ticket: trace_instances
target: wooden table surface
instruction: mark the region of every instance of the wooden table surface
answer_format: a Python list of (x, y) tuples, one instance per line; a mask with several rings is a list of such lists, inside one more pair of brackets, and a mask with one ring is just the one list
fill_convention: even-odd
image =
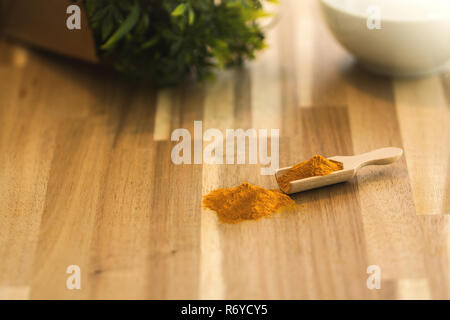
[[(373, 299), (450, 298), (450, 188), (449, 147), (450, 73), (418, 79), (393, 80), (368, 74), (356, 67), (352, 59), (329, 35), (320, 18), (314, 1), (285, 1), (281, 9), (280, 21), (268, 33), (270, 48), (243, 69), (222, 72), (216, 82), (203, 86), (192, 84), (157, 92), (146, 85), (129, 83), (112, 73), (100, 71), (90, 65), (33, 50), (7, 41), (0, 41), (0, 298), (58, 299), (109, 298), (201, 298), (328, 298)], [(280, 128), (280, 166), (285, 166), (318, 154), (329, 156), (359, 153), (386, 146), (404, 147), (405, 155), (397, 164), (383, 167), (366, 167), (351, 182), (298, 194), (293, 197), (300, 206), (296, 212), (276, 214), (269, 218), (232, 225), (219, 223), (214, 213), (201, 208), (201, 197), (214, 188), (235, 186), (245, 181), (269, 188), (277, 187), (273, 177), (260, 175), (260, 165), (174, 165), (170, 157), (174, 142), (170, 141), (171, 131), (184, 127), (192, 132), (194, 120), (203, 120), (203, 128)], [(78, 265), (81, 269), (81, 290), (67, 290), (68, 265)], [(381, 268), (381, 289), (369, 290), (366, 284), (370, 264)]]

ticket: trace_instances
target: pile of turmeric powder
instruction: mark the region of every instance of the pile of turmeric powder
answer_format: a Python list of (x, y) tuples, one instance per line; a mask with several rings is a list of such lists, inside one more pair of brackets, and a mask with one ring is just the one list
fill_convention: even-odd
[[(203, 207), (216, 211), (220, 221), (227, 223), (235, 223), (247, 220), (253, 220), (270, 215), (281, 210), (294, 208), (297, 204), (290, 197), (277, 190), (270, 190), (247, 183), (245, 183), (233, 188), (223, 188), (215, 190), (203, 197)], [(343, 169), (343, 164), (339, 162), (327, 159), (317, 154), (311, 159), (295, 165), (285, 174), (279, 177), (277, 181), (281, 189), (285, 192), (289, 192), (290, 182), (296, 180), (302, 179), (315, 176), (322, 176)]]
[(203, 197), (203, 207), (216, 211), (220, 221), (227, 223), (236, 223), (245, 220), (253, 220), (270, 215), (281, 210), (295, 207), (296, 203), (288, 196), (277, 190), (270, 190), (247, 183), (245, 183), (233, 188), (223, 188), (215, 190)]
[(285, 174), (277, 178), (277, 181), (280, 187), (284, 192), (288, 193), (290, 186), (290, 182), (293, 181), (311, 177), (316, 176), (322, 176), (330, 174), (335, 171), (342, 170), (343, 168), (343, 164), (337, 161), (329, 160), (319, 155), (315, 155), (309, 160), (299, 163), (295, 165)]

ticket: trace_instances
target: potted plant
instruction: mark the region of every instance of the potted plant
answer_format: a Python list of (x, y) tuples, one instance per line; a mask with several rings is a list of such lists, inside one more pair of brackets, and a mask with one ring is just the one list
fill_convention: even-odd
[[(263, 6), (265, 2), (276, 2), (272, 0), (90, 0), (69, 1), (65, 0), (49, 0), (42, 3), (30, 2), (22, 0), (1, 0), (6, 24), (4, 29), (9, 35), (55, 51), (91, 61), (105, 63), (131, 78), (149, 78), (155, 86), (166, 86), (175, 85), (191, 77), (201, 81), (212, 76), (214, 70), (242, 64), (244, 60), (254, 58), (256, 52), (264, 47), (264, 33), (259, 23), (259, 19), (268, 15)], [(83, 19), (87, 20), (80, 31), (66, 30), (63, 18), (68, 16), (64, 8), (72, 4), (79, 5), (83, 13)], [(25, 27), (33, 21), (34, 27)], [(36, 29), (44, 29), (38, 34)], [(79, 34), (84, 34), (81, 40)]]

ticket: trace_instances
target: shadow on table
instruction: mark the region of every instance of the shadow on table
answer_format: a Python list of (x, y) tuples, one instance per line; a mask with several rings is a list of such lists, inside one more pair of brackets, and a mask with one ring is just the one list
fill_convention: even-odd
[(357, 61), (353, 61), (347, 64), (340, 70), (342, 78), (345, 81), (352, 87), (367, 94), (372, 97), (389, 101), (393, 101), (392, 78), (388, 76), (380, 75), (373, 74), (366, 70), (357, 62)]

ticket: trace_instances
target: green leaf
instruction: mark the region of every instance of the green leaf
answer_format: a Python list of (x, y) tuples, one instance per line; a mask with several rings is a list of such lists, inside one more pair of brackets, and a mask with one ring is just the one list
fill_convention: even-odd
[(189, 21), (188, 19), (189, 25), (192, 25), (194, 23), (195, 19), (195, 13), (193, 9), (191, 8), (193, 7), (189, 7)]
[(113, 29), (114, 25), (112, 20), (110, 16), (107, 16), (104, 20), (101, 25), (102, 37), (102, 39), (103, 41), (107, 39), (110, 35)]
[(149, 18), (147, 13), (143, 13), (141, 16), (141, 17), (134, 30), (135, 33), (138, 34), (145, 34), (146, 30), (148, 29), (149, 23)]
[(249, 20), (255, 20), (261, 18), (270, 17), (274, 14), (272, 14), (261, 9), (257, 9), (255, 10), (246, 10), (244, 14), (244, 19)]
[(140, 14), (140, 7), (138, 2), (135, 2), (134, 6), (132, 7), (131, 11), (125, 20), (116, 31), (109, 39), (106, 43), (101, 46), (102, 51), (103, 50), (107, 50), (114, 46), (114, 44), (121, 40), (123, 37), (129, 33), (138, 21)]
[(159, 39), (159, 36), (155, 36), (153, 37), (147, 41), (142, 44), (141, 47), (142, 49), (146, 49), (151, 47), (157, 43)]
[(184, 3), (179, 4), (172, 12), (171, 15), (175, 17), (175, 16), (179, 16), (183, 15), (186, 9), (186, 4)]

